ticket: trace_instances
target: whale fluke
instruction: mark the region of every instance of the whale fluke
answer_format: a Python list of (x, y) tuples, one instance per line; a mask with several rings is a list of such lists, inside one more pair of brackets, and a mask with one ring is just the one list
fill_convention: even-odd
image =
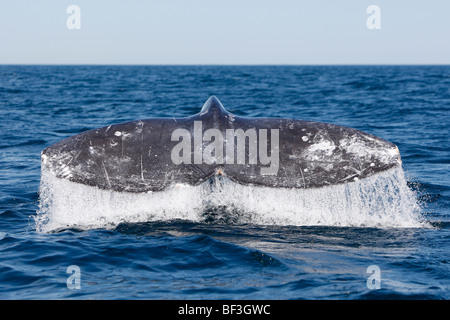
[(317, 188), (357, 181), (402, 164), (398, 148), (392, 143), (362, 131), (338, 125), (294, 119), (241, 117), (228, 112), (214, 95), (208, 99), (198, 114), (183, 118), (156, 118), (123, 123), (87, 131), (53, 144), (42, 151), (41, 160), (42, 169), (46, 170), (60, 178), (95, 187), (122, 192), (142, 193), (152, 191), (161, 191), (178, 184), (199, 185), (215, 175), (223, 175), (238, 183), (281, 188)]

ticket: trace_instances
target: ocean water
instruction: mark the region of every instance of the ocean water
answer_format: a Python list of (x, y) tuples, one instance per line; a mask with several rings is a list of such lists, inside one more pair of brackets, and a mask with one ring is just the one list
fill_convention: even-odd
[[(450, 134), (450, 66), (0, 66), (0, 299), (450, 299), (450, 294)], [(393, 170), (348, 186), (300, 191), (256, 188), (224, 183), (211, 194), (205, 186), (147, 198), (130, 195), (113, 195), (64, 181), (52, 180), (45, 188), (41, 186), (40, 153), (44, 148), (63, 139), (90, 129), (127, 121), (157, 117), (180, 117), (196, 114), (210, 95), (216, 95), (229, 111), (238, 115), (288, 117), (339, 124), (368, 132), (397, 144), (402, 156), (404, 170)], [(47, 204), (49, 192), (55, 201)]]

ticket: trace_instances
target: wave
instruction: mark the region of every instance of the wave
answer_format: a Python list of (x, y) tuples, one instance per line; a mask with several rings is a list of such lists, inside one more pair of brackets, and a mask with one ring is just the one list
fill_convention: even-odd
[(123, 193), (96, 188), (57, 178), (51, 173), (43, 169), (41, 177), (39, 209), (35, 219), (37, 232), (51, 232), (67, 228), (86, 229), (100, 228), (113, 229), (121, 223), (138, 223), (152, 221), (185, 220), (195, 222), (270, 225), (366, 227), (393, 228), (428, 227), (415, 192), (409, 188), (402, 168), (394, 168), (359, 181), (314, 189), (287, 189), (238, 184), (226, 178), (213, 178), (198, 186), (178, 185), (161, 192), (137, 193)]

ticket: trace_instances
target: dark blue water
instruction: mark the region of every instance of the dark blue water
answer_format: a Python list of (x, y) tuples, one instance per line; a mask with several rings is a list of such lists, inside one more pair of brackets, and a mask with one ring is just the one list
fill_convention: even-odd
[[(450, 249), (450, 66), (291, 66), (270, 67), (160, 66), (0, 66), (0, 299), (324, 299), (450, 299), (449, 261)], [(308, 120), (328, 122), (357, 128), (391, 141), (399, 146), (409, 186), (416, 193), (426, 224), (413, 228), (365, 227), (260, 225), (219, 219), (206, 219), (200, 222), (182, 220), (122, 223), (108, 229), (62, 229), (47, 233), (37, 232), (34, 218), (38, 209), (40, 174), (40, 153), (46, 146), (83, 131), (115, 123), (158, 116), (187, 116), (197, 113), (210, 95), (216, 95), (230, 112), (248, 116), (295, 117)], [(374, 264), (380, 268), (380, 290), (367, 286), (367, 268)], [(69, 289), (67, 268), (73, 264), (80, 268), (80, 289)]]

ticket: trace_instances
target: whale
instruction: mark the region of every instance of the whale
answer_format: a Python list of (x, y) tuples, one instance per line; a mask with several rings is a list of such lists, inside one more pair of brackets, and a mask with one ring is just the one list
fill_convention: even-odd
[(324, 122), (307, 121), (295, 118), (253, 117), (238, 116), (227, 111), (217, 97), (211, 96), (196, 115), (177, 118), (153, 118), (109, 125), (83, 132), (48, 146), (41, 153), (41, 170), (64, 180), (111, 191), (137, 193), (158, 192), (181, 185), (199, 185), (217, 177), (225, 177), (239, 184), (292, 189), (324, 188), (335, 185), (352, 183), (402, 165), (399, 149), (395, 144), (371, 134), (352, 128)]

